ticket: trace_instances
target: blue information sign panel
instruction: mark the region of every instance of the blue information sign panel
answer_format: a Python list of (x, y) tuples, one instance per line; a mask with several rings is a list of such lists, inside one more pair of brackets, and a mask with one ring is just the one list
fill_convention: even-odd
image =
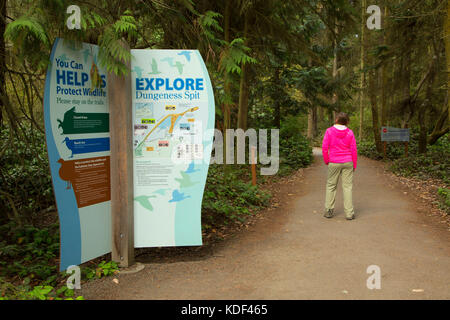
[[(54, 42), (46, 79), (44, 101), (44, 111), (47, 147), (54, 192), (60, 221), (60, 271), (65, 270), (71, 265), (77, 265), (107, 253), (111, 251), (110, 137), (109, 132), (109, 108), (107, 90), (106, 70), (97, 64), (99, 46), (84, 43), (78, 44), (58, 38)], [(101, 82), (95, 85), (93, 79), (96, 72)]]

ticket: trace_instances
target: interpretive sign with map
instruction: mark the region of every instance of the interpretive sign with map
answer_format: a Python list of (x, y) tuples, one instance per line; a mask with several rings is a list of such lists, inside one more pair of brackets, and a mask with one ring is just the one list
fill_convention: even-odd
[(131, 50), (133, 58), (131, 66), (132, 74), (133, 113), (134, 129), (134, 217), (135, 247), (176, 246), (201, 245), (201, 204), (209, 164), (212, 145), (215, 109), (213, 92), (207, 70), (198, 50)]

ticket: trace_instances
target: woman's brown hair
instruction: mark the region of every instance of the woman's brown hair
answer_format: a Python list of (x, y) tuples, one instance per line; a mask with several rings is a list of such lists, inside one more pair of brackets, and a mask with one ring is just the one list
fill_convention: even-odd
[(342, 125), (347, 125), (349, 121), (349, 117), (347, 113), (341, 112), (336, 115), (336, 123)]

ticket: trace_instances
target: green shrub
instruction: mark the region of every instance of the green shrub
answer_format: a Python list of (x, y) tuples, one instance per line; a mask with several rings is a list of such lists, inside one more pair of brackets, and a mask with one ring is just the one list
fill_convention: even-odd
[(280, 175), (284, 175), (294, 170), (310, 165), (313, 159), (312, 149), (310, 141), (303, 135), (301, 133), (299, 129), (298, 119), (297, 117), (289, 116), (283, 122), (280, 131)]
[(5, 150), (0, 159), (0, 222), (5, 220), (15, 210), (22, 221), (29, 222), (31, 215), (42, 210), (54, 205), (54, 199), (44, 134), (37, 130), (25, 129), (25, 134), (27, 137), (28, 141), (14, 135), (10, 135), (10, 130), (6, 128), (0, 131), (0, 150)]
[(425, 154), (413, 155), (407, 158), (400, 158), (393, 161), (390, 168), (393, 172), (406, 177), (410, 176), (422, 179), (433, 178), (440, 179), (446, 183), (450, 183), (450, 152), (436, 149)]
[(450, 189), (448, 188), (439, 188), (438, 193), (438, 194), (440, 198), (440, 208), (444, 210), (447, 214), (450, 214)]
[[(358, 154), (372, 159), (379, 160), (383, 159), (383, 153), (379, 153), (376, 148), (375, 142), (370, 140), (364, 140), (357, 144), (358, 150)], [(405, 148), (403, 143), (394, 142), (396, 143), (388, 143), (386, 149), (386, 155), (388, 160), (393, 160), (401, 158), (405, 156)], [(409, 150), (409, 154), (412, 154), (411, 150)]]
[(434, 151), (441, 151), (450, 153), (450, 133), (445, 134), (447, 135), (440, 137), (435, 144), (431, 146), (428, 146), (429, 151), (433, 152)]
[(83, 296), (79, 296), (75, 297), (74, 290), (66, 288), (68, 286), (62, 286), (58, 289), (52, 286), (48, 285), (43, 285), (31, 286), (26, 280), (23, 284), (16, 286), (0, 278), (0, 300), (84, 300)]
[(10, 277), (16, 275), (23, 279), (28, 278), (33, 279), (33, 281), (38, 280), (46, 284), (51, 285), (55, 284), (57, 273), (57, 265), (56, 260), (59, 254), (59, 238), (58, 225), (53, 225), (47, 228), (40, 229), (27, 225), (23, 227), (18, 226), (13, 222), (0, 226), (0, 276)]
[[(387, 143), (387, 157), (391, 161), (389, 169), (397, 175), (425, 180), (430, 178), (442, 180), (446, 184), (450, 184), (450, 133), (442, 137), (433, 145), (428, 147), (427, 153), (423, 154), (418, 154), (418, 133), (412, 130), (411, 136), (411, 140), (409, 144), (409, 157), (404, 157), (404, 145), (401, 143)], [(358, 148), (359, 154), (375, 159), (382, 159), (383, 155), (377, 152), (373, 141), (364, 141), (359, 144)], [(448, 188), (441, 188), (438, 192), (440, 199), (440, 207), (447, 212), (449, 212), (450, 204), (450, 194)]]
[(91, 280), (92, 279), (96, 278), (100, 278), (117, 274), (119, 271), (118, 265), (116, 262), (112, 261), (101, 261), (97, 266), (96, 268), (84, 267), (81, 270), (82, 275), (83, 279)]
[(211, 165), (209, 169), (208, 176), (202, 203), (202, 225), (204, 229), (208, 229), (214, 226), (218, 226), (232, 222), (240, 221), (244, 221), (247, 215), (251, 215), (254, 210), (258, 208), (267, 206), (270, 198), (270, 194), (259, 189), (258, 186), (253, 186), (246, 180), (248, 179), (240, 166), (234, 165), (230, 165), (226, 167), (222, 165)]

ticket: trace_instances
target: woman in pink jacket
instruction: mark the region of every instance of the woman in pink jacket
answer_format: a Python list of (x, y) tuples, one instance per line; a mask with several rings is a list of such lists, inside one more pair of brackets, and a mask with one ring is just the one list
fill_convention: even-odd
[(350, 119), (346, 113), (339, 113), (336, 118), (335, 125), (327, 129), (323, 140), (322, 147), (323, 159), (328, 168), (328, 174), (326, 188), (325, 212), (324, 217), (328, 218), (332, 218), (334, 214), (334, 210), (337, 184), (341, 177), (344, 199), (344, 208), (346, 219), (351, 220), (355, 218), (352, 200), (352, 192), (353, 174), (357, 165), (357, 150), (355, 137), (353, 131), (346, 127)]

